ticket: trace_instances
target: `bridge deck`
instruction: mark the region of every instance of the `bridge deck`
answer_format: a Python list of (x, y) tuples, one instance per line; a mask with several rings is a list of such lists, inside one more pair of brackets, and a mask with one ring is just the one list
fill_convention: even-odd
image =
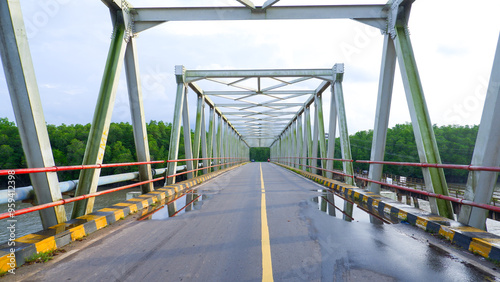
[[(206, 196), (200, 208), (172, 218), (138, 221), (125, 225), (111, 236), (99, 239), (60, 260), (48, 264), (35, 274), (37, 281), (208, 281), (262, 281), (263, 269), (272, 265), (273, 278), (278, 281), (364, 281), (389, 281), (394, 280), (417, 281), (477, 281), (491, 278), (491, 274), (487, 274), (458, 258), (456, 253), (451, 255), (441, 247), (438, 239), (426, 237), (426, 233), (408, 225), (376, 225), (360, 222), (346, 222), (318, 211), (311, 198), (319, 194), (314, 190), (322, 188), (315, 183), (273, 164), (267, 163), (252, 163), (232, 170), (197, 187), (198, 192)], [(271, 250), (272, 263), (264, 260), (261, 227), (261, 166), (263, 175)]]

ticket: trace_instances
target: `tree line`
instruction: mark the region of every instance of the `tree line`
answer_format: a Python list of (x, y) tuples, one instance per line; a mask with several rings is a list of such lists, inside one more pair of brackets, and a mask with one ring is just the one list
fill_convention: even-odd
[[(91, 125), (89, 124), (83, 125), (79, 124), (71, 125), (62, 124), (57, 126), (53, 125), (47, 125), (48, 132), (56, 166), (80, 165), (82, 162)], [(103, 163), (113, 163), (136, 162), (136, 152), (133, 134), (133, 128), (130, 123), (111, 123)], [(18, 130), (14, 123), (5, 118), (0, 118), (0, 169), (23, 168), (27, 166)], [(148, 137), (151, 160), (167, 160), (172, 126), (170, 123), (151, 121), (147, 124)], [(101, 175), (107, 175), (127, 172), (136, 171), (137, 167), (119, 167), (115, 168), (106, 168), (101, 170)], [(58, 173), (59, 181), (78, 179), (79, 175), (79, 170)], [(30, 182), (28, 175), (18, 175), (16, 186), (29, 185)], [(185, 158), (184, 149), (184, 137), (181, 133), (179, 148), (179, 159)], [(3, 187), (6, 181), (0, 181), (0, 187)], [(164, 167), (162, 163), (153, 167)]]
[[(468, 165), (471, 161), (478, 130), (478, 126), (468, 126), (448, 125), (446, 126), (434, 126), (434, 130), (441, 159), (443, 164), (461, 164)], [(405, 124), (398, 124), (388, 130), (387, 137), (387, 142), (385, 152), (385, 161), (404, 162), (420, 162), (418, 155), (412, 124), (407, 123)], [(354, 160), (370, 160), (371, 147), (373, 135), (373, 130), (361, 131), (350, 136), (352, 156)], [(411, 177), (422, 178), (422, 169), (418, 167), (409, 167), (389, 165), (384, 165), (384, 172), (387, 173)], [(466, 182), (469, 171), (454, 169), (445, 169), (445, 174), (448, 181), (453, 182)], [(355, 171), (368, 170), (369, 164), (354, 163)], [(337, 158), (340, 158), (340, 150), (339, 141), (337, 137), (335, 154)], [(340, 162), (336, 167), (341, 168)]]
[[(72, 125), (48, 125), (47, 127), (56, 166), (79, 165), (82, 161), (91, 124), (82, 125), (78, 124)], [(460, 164), (470, 164), (474, 147), (478, 126), (451, 126), (434, 127), (438, 145), (443, 163)], [(113, 163), (132, 162), (136, 161), (136, 154), (132, 124), (123, 123), (111, 123), (104, 158), (104, 163)], [(419, 162), (413, 131), (411, 124), (399, 124), (388, 130), (385, 161), (410, 162)], [(0, 118), (0, 168), (5, 169), (26, 167), (26, 162), (22, 148), (18, 130), (14, 123), (5, 118)], [(172, 124), (160, 121), (150, 121), (147, 125), (148, 138), (151, 160), (167, 160)], [(354, 160), (370, 160), (370, 155), (373, 130), (358, 132), (350, 136), (352, 155)], [(421, 168), (411, 167), (390, 166), (386, 165), (383, 172), (413, 177), (422, 177)], [(460, 170), (444, 170), (448, 180), (465, 182), (468, 172)], [(269, 148), (252, 148), (250, 158), (259, 161), (266, 161), (269, 157)], [(135, 171), (136, 167), (103, 168), (102, 175), (114, 174)], [(59, 181), (78, 179), (79, 171), (70, 171), (59, 174)], [(19, 176), (17, 186), (22, 184), (29, 185), (29, 179), (27, 175)], [(184, 158), (184, 141), (182, 133), (179, 151), (179, 159)], [(368, 165), (364, 164), (354, 163), (355, 170), (368, 170)], [(335, 157), (340, 159), (340, 142), (337, 137), (336, 144)], [(336, 162), (334, 166), (340, 170), (343, 164)], [(0, 186), (4, 186), (2, 180)]]

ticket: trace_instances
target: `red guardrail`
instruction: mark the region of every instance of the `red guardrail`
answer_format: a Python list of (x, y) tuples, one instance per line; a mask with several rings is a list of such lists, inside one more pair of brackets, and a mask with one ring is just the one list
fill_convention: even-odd
[(149, 164), (153, 164), (164, 163), (163, 159), (162, 161), (138, 162), (123, 163), (107, 164), (85, 165), (63, 166), (56, 166), (41, 168), (34, 168), (12, 169), (8, 169), (0, 170), (0, 176), (12, 174), (24, 174), (33, 173), (50, 172), (54, 172), (76, 170), (84, 169), (103, 168), (118, 167), (127, 166), (131, 166)]
[(165, 177), (161, 177), (155, 179), (144, 181), (107, 190), (98, 192), (61, 200), (49, 203), (39, 205), (35, 206), (14, 211), (13, 213), (8, 213), (10, 212), (0, 214), (0, 220), (3, 219), (32, 212), (37, 211), (48, 208), (66, 204), (72, 202), (78, 201), (106, 194), (134, 187), (153, 182), (165, 179)]
[(172, 160), (168, 160), (166, 161), (167, 163), (174, 162), (191, 161), (200, 160), (207, 160), (224, 159), (240, 159), (242, 158), (230, 157), (226, 157), (224, 158), (204, 158), (188, 159)]
[(434, 197), (440, 199), (448, 200), (454, 202), (462, 204), (481, 208), (497, 212), (500, 212), (500, 207), (485, 204), (481, 204), (477, 203), (471, 201), (453, 197), (443, 195), (425, 191), (410, 188), (378, 181), (375, 181), (368, 178), (360, 177), (355, 178), (358, 179), (369, 182), (379, 184), (384, 186), (391, 187), (396, 189), (403, 190), (419, 194), (426, 195), (430, 197)]
[(339, 161), (344, 162), (354, 162), (354, 160), (346, 159), (342, 159), (328, 158), (324, 158), (306, 157), (279, 157), (275, 159), (308, 159), (325, 160)]
[[(66, 199), (62, 199), (54, 202), (43, 204), (10, 212), (0, 214), (0, 220), (3, 219), (36, 211), (69, 203), (102, 195), (139, 186), (145, 184), (165, 179), (165, 177), (161, 177), (150, 180), (144, 181), (107, 190)], [(86, 165), (64, 166), (57, 166), (42, 168), (11, 169), (4, 170), (0, 170), (0, 175), (23, 174), (33, 173), (65, 171), (82, 169), (103, 168), (128, 166), (137, 165), (151, 164), (164, 163), (164, 161), (152, 161), (148, 162), (140, 162), (124, 163), (106, 164)], [(231, 162), (229, 163), (222, 163), (220, 164), (176, 174), (168, 177), (172, 177), (199, 170), (201, 170), (217, 166), (227, 165), (239, 162)], [(236, 158), (201, 158), (197, 159), (170, 160), (166, 162), (174, 162), (198, 160), (211, 159), (238, 159)]]
[[(234, 162), (224, 163), (223, 163), (201, 168), (195, 169), (172, 175), (167, 176), (167, 178), (170, 178), (189, 173), (193, 172), (210, 168), (215, 167), (226, 165), (230, 165), (231, 164), (244, 162), (244, 160), (240, 161)], [(239, 159), (237, 158), (205, 158), (208, 159)], [(170, 161), (167, 162), (175, 162), (186, 161), (184, 160), (174, 160)], [(199, 159), (188, 159), (191, 160), (201, 160)]]
[(324, 171), (330, 172), (335, 174), (352, 178), (354, 178), (354, 176), (346, 174), (341, 172), (325, 169), (318, 167), (306, 165), (304, 165), (296, 163), (291, 163), (293, 164), (301, 166), (310, 167), (308, 168), (313, 168)]
[(354, 162), (360, 163), (375, 164), (381, 164), (394, 165), (403, 166), (424, 167), (428, 167), (450, 169), (458, 169), (472, 171), (485, 171), (500, 172), (500, 167), (490, 167), (480, 166), (466, 165), (444, 164), (437, 164), (421, 163), (401, 162), (379, 161), (358, 160)]
[[(491, 211), (500, 212), (500, 207), (484, 204), (476, 203), (472, 201), (466, 200), (425, 191), (418, 190), (393, 184), (389, 184), (384, 182), (372, 180), (368, 178), (353, 176), (317, 167), (293, 163), (293, 164), (330, 172), (345, 176), (351, 177), (360, 180), (378, 184), (400, 190), (403, 190), (436, 198), (450, 201), (461, 204), (485, 209)], [(467, 165), (443, 164), (416, 163), (408, 162), (373, 161), (361, 160), (356, 160), (357, 163), (378, 164), (405, 166), (436, 168), (451, 169), (459, 169), (471, 171), (481, 171), (500, 172), (500, 167), (491, 167)], [(301, 159), (301, 157), (279, 157), (278, 159), (284, 159), (297, 158)], [(332, 159), (327, 160), (348, 161), (352, 162), (354, 160)], [(309, 159), (317, 159), (326, 160), (325, 158), (306, 158)]]

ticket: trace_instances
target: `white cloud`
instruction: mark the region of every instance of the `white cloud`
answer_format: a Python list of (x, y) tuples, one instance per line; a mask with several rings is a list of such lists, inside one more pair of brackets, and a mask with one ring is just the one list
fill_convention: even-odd
[[(336, 63), (345, 63), (344, 92), (350, 132), (373, 128), (382, 48), (382, 36), (379, 31), (349, 20), (304, 20), (290, 21), (170, 22), (144, 32), (137, 38), (137, 42), (145, 108), (147, 119), (171, 121), (176, 88), (173, 66), (181, 64), (190, 69), (292, 68), (330, 68)], [(439, 1), (415, 1), (410, 21), (411, 38), (432, 122), (440, 125), (453, 123), (464, 124), (475, 124), (479, 122), (500, 27), (496, 15), (500, 7), (499, 1), (485, 0), (478, 6), (466, 1), (443, 0)], [(30, 45), (47, 121), (51, 123), (86, 123), (92, 119), (110, 41), (111, 29), (109, 13), (103, 4), (70, 1), (49, 17), (47, 24), (37, 26), (36, 36), (30, 38)], [(406, 99), (399, 72), (395, 80), (390, 125), (410, 121)], [(130, 119), (126, 86), (122, 74), (113, 121), (126, 121)], [(191, 5), (242, 5), (233, 0), (207, 1), (183, 1), (168, 1), (170, 6)], [(282, 0), (275, 5), (324, 4), (352, 3), (352, 1), (326, 1)], [(42, 10), (40, 6), (23, 2), (24, 20), (31, 21)], [(6, 83), (0, 70), (0, 100), (9, 101)], [(13, 121), (13, 114), (9, 103), (0, 103), (0, 113)], [(131, 1), (136, 6), (164, 5), (164, 1)], [(385, 3), (385, 1), (357, 1), (357, 3)], [(330, 114), (325, 101), (325, 115)], [(91, 15), (93, 20), (87, 20), (85, 15)], [(265, 1), (253, 1), (258, 5)]]

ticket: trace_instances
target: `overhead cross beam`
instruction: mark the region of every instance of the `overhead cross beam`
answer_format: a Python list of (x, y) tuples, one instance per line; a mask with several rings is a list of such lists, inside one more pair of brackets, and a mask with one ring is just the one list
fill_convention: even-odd
[[(268, 146), (276, 140), (290, 121), (296, 120), (297, 115), (304, 111), (304, 107), (308, 107), (314, 100), (314, 96), (323, 91), (329, 86), (335, 76), (335, 69), (256, 69), (252, 70), (186, 70), (184, 74), (185, 82), (199, 95), (210, 96), (217, 100), (212, 105), (216, 112), (220, 113), (222, 117), (232, 121), (231, 126), (251, 145)], [(206, 85), (204, 90), (196, 84), (201, 81), (208, 81), (223, 85), (229, 89), (219, 90), (211, 89)], [(260, 88), (263, 77), (269, 79), (265, 88)], [(316, 88), (310, 88), (312, 83), (320, 83)], [(234, 101), (229, 103), (220, 101), (221, 99)], [(236, 89), (255, 89), (247, 91), (235, 90)], [(285, 91), (284, 85), (288, 87)]]
[(253, 8), (251, 2), (246, 0), (238, 1), (246, 6), (244, 7), (234, 6), (206, 7), (166, 7), (144, 8), (134, 8), (133, 12), (134, 16), (134, 32), (141, 32), (157, 25), (171, 21), (215, 21), (238, 20), (288, 20), (311, 19), (352, 19), (383, 30), (387, 29), (387, 18), (388, 12), (385, 4), (373, 5), (333, 5), (299, 6), (271, 6), (278, 1), (268, 1), (261, 7), (257, 7)]

